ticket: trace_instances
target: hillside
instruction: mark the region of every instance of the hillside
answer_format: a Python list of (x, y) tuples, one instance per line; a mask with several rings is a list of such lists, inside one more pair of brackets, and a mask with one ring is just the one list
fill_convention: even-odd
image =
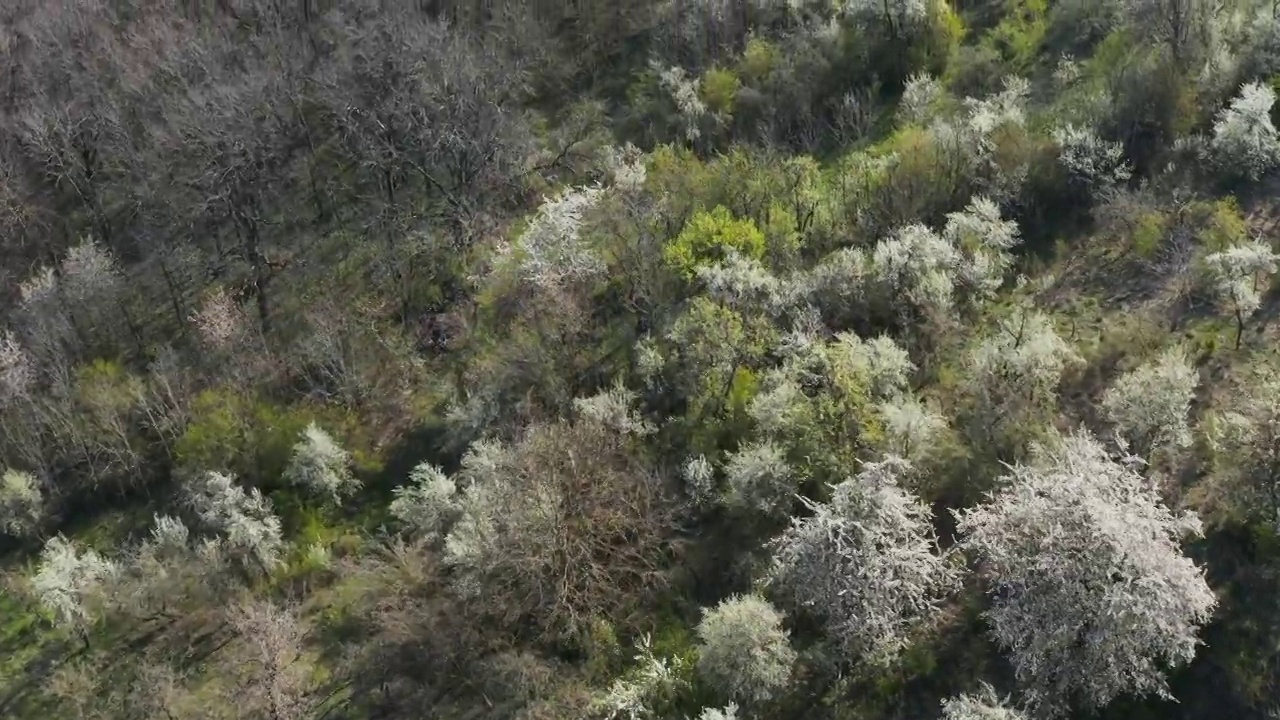
[(1254, 0), (726, 0), (428, 1), (320, 0), (21, 0), (0, 6), (0, 671), (0, 717), (18, 720), (850, 720), (1275, 719), (1280, 713), (1280, 194), (1280, 15)]

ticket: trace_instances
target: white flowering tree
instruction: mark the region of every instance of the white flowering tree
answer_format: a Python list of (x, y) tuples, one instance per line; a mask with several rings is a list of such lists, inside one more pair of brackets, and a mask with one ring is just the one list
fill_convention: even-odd
[(904, 394), (898, 397), (883, 401), (878, 406), (884, 425), (886, 454), (902, 457), (917, 466), (928, 459), (934, 451), (934, 442), (947, 427), (947, 421), (940, 413), (913, 395)]
[(12, 469), (6, 469), (0, 476), (0, 531), (15, 537), (24, 537), (36, 533), (43, 515), (44, 501), (37, 479), (32, 474)]
[(1209, 289), (1222, 312), (1232, 315), (1236, 322), (1235, 348), (1239, 349), (1246, 321), (1260, 308), (1263, 292), (1277, 269), (1277, 256), (1269, 245), (1259, 240), (1250, 240), (1207, 256), (1203, 262)]
[(1256, 180), (1280, 164), (1280, 138), (1269, 114), (1276, 99), (1275, 91), (1263, 83), (1251, 82), (1242, 86), (1239, 94), (1217, 116), (1209, 145), (1215, 163), (1229, 174)]
[(421, 463), (411, 471), (408, 484), (395, 488), (389, 510), (396, 519), (412, 531), (431, 541), (443, 536), (460, 511), (456, 482), (450, 478), (438, 467), (429, 463)]
[(32, 587), (41, 604), (54, 615), (58, 623), (73, 629), (79, 634), (87, 647), (89, 641), (87, 630), (92, 621), (92, 611), (95, 604), (101, 600), (101, 589), (116, 571), (115, 565), (91, 549), (80, 550), (60, 534), (47, 541), (41, 555), (37, 571), (32, 581)]
[(811, 503), (812, 516), (794, 519), (790, 528), (773, 543), (774, 559), (768, 584), (788, 605), (811, 614), (823, 622), (829, 637), (849, 662), (890, 663), (911, 643), (915, 631), (933, 618), (941, 601), (956, 588), (959, 575), (948, 557), (938, 552), (929, 508), (898, 485), (900, 478), (909, 471), (909, 464), (897, 457), (866, 464), (858, 475), (834, 486), (830, 503)]
[(747, 444), (728, 456), (725, 468), (725, 476), (727, 480), (727, 493), (726, 502), (729, 507), (770, 518), (784, 519), (788, 514), (796, 491), (796, 483), (793, 470), (788, 463), (782, 448), (770, 441), (766, 440)]
[(1130, 179), (1132, 171), (1124, 156), (1122, 143), (1102, 139), (1093, 128), (1076, 126), (1069, 123), (1054, 129), (1052, 135), (1059, 148), (1058, 162), (1067, 173), (1071, 182), (1090, 194), (1103, 193)]
[(783, 616), (764, 599), (753, 594), (731, 598), (706, 611), (696, 630), (700, 642), (697, 669), (702, 678), (726, 699), (750, 705), (766, 702), (785, 690), (789, 682), (796, 655), (782, 626)]
[(906, 81), (897, 109), (898, 120), (905, 124), (918, 124), (928, 120), (945, 94), (945, 90), (937, 79), (927, 74), (915, 74)]
[(604, 190), (593, 187), (568, 188), (557, 196), (546, 198), (524, 231), (506, 251), (515, 261), (522, 279), (544, 290), (559, 288), (567, 284), (588, 281), (600, 277), (606, 269), (605, 263), (582, 237), (582, 229), (586, 216), (600, 204)]
[(766, 268), (761, 262), (730, 249), (723, 260), (711, 265), (703, 265), (696, 268), (697, 275), (704, 284), (710, 296), (720, 302), (741, 311), (754, 311), (774, 316), (785, 310), (789, 304), (789, 288)]
[(283, 544), (280, 522), (267, 498), (256, 487), (246, 491), (235, 482), (233, 477), (224, 473), (211, 471), (196, 476), (185, 486), (187, 502), (203, 524), (221, 536), (224, 547), (241, 559), (252, 559), (263, 571), (269, 571), (279, 562)]
[(1107, 390), (1102, 399), (1102, 408), (1107, 416), (1140, 453), (1148, 453), (1160, 447), (1186, 447), (1191, 441), (1188, 415), (1199, 377), (1181, 348), (1171, 348), (1152, 361), (1124, 374)]
[(1036, 310), (1019, 305), (1012, 314), (997, 321), (993, 333), (978, 341), (968, 353), (967, 364), (976, 417), (962, 426), (984, 447), (1003, 447), (1007, 441), (1039, 427), (1056, 406), (1056, 389), (1068, 369), (1083, 362), (1072, 346), (1057, 334), (1049, 318)]
[(941, 720), (1026, 720), (1025, 714), (1009, 706), (1006, 699), (1001, 699), (990, 685), (983, 683), (977, 693), (967, 693), (945, 699), (942, 704)]
[(849, 370), (858, 377), (866, 381), (871, 392), (880, 398), (893, 398), (904, 392), (909, 386), (909, 378), (916, 368), (907, 351), (887, 335), (880, 335), (873, 338), (865, 339), (853, 333), (839, 333), (829, 355), (833, 364)]
[(878, 243), (872, 253), (870, 260), (871, 274), (878, 286), (880, 296), (895, 306), (902, 299), (917, 308), (945, 313), (951, 309), (961, 256), (953, 245), (922, 224), (912, 224), (898, 230), (889, 238)]
[(332, 499), (335, 503), (359, 489), (361, 482), (351, 473), (351, 456), (328, 433), (313, 422), (302, 432), (300, 441), (294, 446), (291, 458), (284, 474), (284, 479), (291, 484), (301, 487), (314, 494)]
[(6, 330), (0, 334), (0, 407), (4, 407), (12, 401), (29, 397), (35, 381), (35, 369), (33, 359), (13, 333)]
[(696, 142), (701, 136), (703, 123), (710, 113), (701, 96), (700, 89), (701, 82), (698, 77), (689, 75), (683, 68), (677, 66), (663, 67), (654, 62), (651, 67), (657, 76), (659, 85), (673, 103), (682, 127), (682, 133), (685, 140), (691, 143)]
[(977, 196), (961, 211), (949, 213), (941, 236), (960, 253), (956, 283), (970, 298), (987, 299), (994, 295), (1004, 281), (1004, 276), (1013, 261), (1009, 251), (1023, 242), (1016, 221), (1002, 219), (998, 204), (988, 197)]
[(1197, 630), (1209, 619), (1216, 602), (1201, 570), (1179, 550), (1180, 539), (1200, 532), (1200, 521), (1193, 515), (1177, 516), (1163, 505), (1155, 488), (1136, 470), (1137, 458), (1112, 459), (1098, 441), (1083, 432), (1064, 437), (1060, 447), (1043, 449), (1033, 465), (1018, 465), (1000, 482), (1004, 489), (977, 508), (957, 513), (963, 549), (978, 562), (990, 584), (991, 606), (985, 613), (993, 638), (1006, 650), (1029, 699), (1051, 714), (1076, 703), (1085, 708), (1100, 708), (1123, 693), (1168, 695), (1162, 668), (1189, 663), (1198, 647)]

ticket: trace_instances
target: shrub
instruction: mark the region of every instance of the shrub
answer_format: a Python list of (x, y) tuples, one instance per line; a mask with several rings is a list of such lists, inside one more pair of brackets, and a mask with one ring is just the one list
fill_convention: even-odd
[(313, 493), (329, 497), (336, 503), (344, 496), (359, 488), (360, 482), (351, 473), (351, 459), (349, 453), (339, 446), (330, 435), (313, 422), (303, 431), (301, 440), (294, 446), (293, 455), (283, 477), (291, 484), (301, 486)]
[(726, 259), (730, 249), (744, 257), (758, 260), (763, 257), (765, 250), (765, 237), (752, 220), (737, 219), (724, 206), (718, 206), (709, 212), (697, 212), (677, 237), (665, 247), (664, 256), (670, 265), (687, 278), (693, 279), (699, 266)]
[(732, 598), (707, 611), (697, 628), (700, 640), (698, 666), (699, 674), (723, 696), (734, 701), (751, 704), (766, 702), (787, 687), (796, 656), (782, 627), (783, 617), (764, 599), (751, 595)]

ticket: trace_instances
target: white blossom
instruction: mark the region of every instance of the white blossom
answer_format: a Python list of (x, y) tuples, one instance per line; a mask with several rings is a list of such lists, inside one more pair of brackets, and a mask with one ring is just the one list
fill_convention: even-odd
[(1082, 362), (1073, 347), (1055, 332), (1048, 317), (1037, 311), (1020, 308), (1012, 317), (1001, 319), (996, 326), (996, 332), (979, 343), (969, 354), (970, 367), (981, 388), (995, 399), (1020, 396), (1035, 400), (1051, 396), (1068, 366)]
[(684, 677), (685, 663), (681, 657), (661, 658), (655, 655), (652, 649), (650, 639), (647, 635), (641, 637), (635, 659), (637, 665), (622, 677), (615, 680), (607, 692), (594, 703), (593, 716), (606, 720), (659, 720), (652, 709), (657, 700), (671, 697), (689, 684)]
[(874, 26), (884, 23), (887, 31), (896, 37), (901, 33), (908, 31), (923, 22), (928, 13), (928, 5), (922, 0), (844, 0), (843, 7), (844, 12), (865, 25)]
[(1026, 720), (1026, 715), (1008, 706), (1006, 700), (1002, 700), (990, 685), (982, 683), (979, 692), (975, 694), (964, 694), (943, 700), (941, 720)]
[(924, 225), (912, 224), (899, 229), (893, 236), (878, 243), (873, 251), (870, 264), (872, 275), (882, 287), (882, 295), (891, 299), (902, 297), (915, 306), (945, 311), (952, 307), (956, 273), (962, 259), (956, 248)]
[(863, 660), (878, 664), (892, 662), (910, 642), (914, 630), (935, 616), (939, 603), (957, 586), (958, 574), (947, 558), (938, 553), (928, 507), (899, 487), (898, 480), (911, 469), (906, 461), (892, 457), (877, 463), (866, 463), (858, 475), (835, 486), (830, 503), (809, 503), (813, 512), (811, 517), (794, 518), (791, 527), (773, 543), (775, 556), (768, 584), (794, 607), (805, 609), (823, 621), (829, 636), (849, 661)]
[(200, 306), (190, 319), (202, 341), (211, 347), (219, 349), (229, 348), (241, 340), (249, 325), (249, 318), (242, 308), (226, 291), (223, 287), (219, 286), (209, 293)]
[(110, 252), (91, 239), (86, 239), (70, 249), (61, 264), (61, 287), (65, 290), (68, 300), (73, 303), (88, 302), (118, 290), (123, 274)]
[(53, 296), (57, 289), (57, 279), (55, 269), (44, 265), (19, 285), (19, 294), (22, 305), (26, 308), (30, 309), (37, 305), (45, 303)]
[(1255, 181), (1280, 163), (1280, 138), (1269, 114), (1276, 99), (1275, 91), (1263, 83), (1251, 82), (1242, 86), (1239, 95), (1219, 113), (1215, 121), (1210, 146), (1216, 161), (1228, 174), (1241, 175)]
[(695, 506), (702, 506), (709, 505), (715, 497), (716, 491), (714, 468), (711, 462), (703, 455), (696, 455), (687, 459), (681, 469), (681, 477), (685, 485), (686, 495)]
[(909, 387), (909, 379), (915, 368), (906, 350), (898, 345), (886, 334), (865, 340), (854, 333), (844, 332), (836, 336), (836, 362), (847, 363), (849, 368), (867, 380), (871, 392), (882, 398), (895, 397)]
[(907, 124), (920, 123), (928, 119), (930, 115), (944, 94), (943, 87), (937, 79), (927, 74), (913, 74), (905, 84), (897, 110), (898, 115), (902, 122)]
[(72, 542), (59, 535), (48, 540), (41, 554), (37, 573), (33, 579), (33, 589), (43, 605), (55, 615), (60, 623), (81, 627), (90, 620), (89, 603), (116, 570), (115, 566), (90, 548), (80, 553)]
[(582, 419), (598, 423), (614, 431), (627, 435), (644, 436), (653, 433), (655, 429), (652, 424), (639, 416), (633, 409), (636, 399), (636, 395), (619, 383), (590, 397), (574, 399), (574, 408)]
[(700, 674), (711, 686), (728, 699), (750, 704), (764, 703), (786, 689), (797, 654), (790, 646), (787, 633), (782, 626), (783, 616), (764, 599), (754, 595), (732, 597), (706, 612), (696, 630), (700, 642), (697, 668)]
[(729, 456), (725, 470), (728, 488), (727, 503), (732, 507), (753, 511), (769, 517), (786, 517), (796, 489), (792, 471), (781, 448), (768, 441), (747, 444)]
[(522, 275), (525, 280), (545, 289), (600, 277), (606, 270), (605, 263), (581, 236), (585, 216), (599, 204), (603, 192), (600, 188), (579, 187), (567, 189), (558, 196), (545, 199), (529, 225), (507, 252), (514, 254)]
[(1204, 262), (1212, 292), (1223, 311), (1235, 315), (1239, 327), (1261, 307), (1262, 292), (1270, 278), (1277, 271), (1277, 256), (1268, 244), (1257, 240), (1250, 240), (1206, 257)]
[(1162, 446), (1186, 447), (1192, 441), (1187, 419), (1199, 378), (1197, 372), (1190, 364), (1184, 351), (1174, 348), (1163, 353), (1155, 360), (1121, 376), (1102, 398), (1102, 409), (1125, 436), (1139, 448), (1150, 449)]
[(278, 564), (283, 543), (279, 518), (275, 515), (270, 502), (256, 487), (247, 492), (236, 484), (231, 476), (223, 473), (211, 471), (196, 476), (186, 485), (187, 501), (202, 523), (222, 536), (226, 548), (243, 557), (252, 557), (265, 570)]
[(980, 507), (957, 513), (963, 548), (980, 561), (991, 582), (992, 604), (985, 614), (993, 637), (1009, 654), (1018, 679), (1026, 686), (1029, 697), (1049, 713), (1064, 712), (1072, 700), (1088, 708), (1101, 707), (1122, 693), (1168, 695), (1162, 669), (1189, 663), (1199, 643), (1195, 633), (1209, 618), (1216, 601), (1199, 568), (1179, 551), (1180, 538), (1199, 533), (1200, 523), (1194, 515), (1176, 516), (1162, 504), (1156, 488), (1135, 470), (1136, 458), (1112, 459), (1094, 438), (1079, 432), (1064, 439), (1060, 448), (1042, 449), (1035, 463), (1015, 467), (1000, 483), (1005, 488)]
[(1073, 181), (1092, 192), (1107, 190), (1130, 179), (1132, 171), (1124, 156), (1123, 145), (1118, 142), (1104, 140), (1092, 128), (1075, 126), (1069, 123), (1054, 130), (1053, 137), (1059, 148), (1059, 162)]
[(889, 454), (900, 456), (913, 462), (918, 462), (926, 458), (933, 450), (933, 440), (948, 426), (945, 418), (912, 395), (904, 394), (898, 397), (881, 402), (878, 407), (885, 426), (886, 447)]
[(0, 405), (17, 398), (25, 398), (29, 396), (35, 381), (35, 371), (32, 358), (11, 331), (4, 331), (0, 336)]
[(723, 708), (704, 708), (702, 712), (699, 716), (698, 720), (738, 720), (737, 712), (738, 708), (736, 704), (731, 703)]
[(408, 484), (395, 488), (389, 510), (394, 517), (415, 532), (430, 540), (442, 537), (460, 511), (456, 483), (438, 467), (429, 463), (421, 463), (411, 471)]
[(12, 536), (19, 537), (33, 533), (38, 527), (43, 513), (43, 497), (37, 479), (32, 474), (12, 469), (6, 469), (0, 477), (0, 531)]
[(683, 126), (683, 133), (686, 140), (690, 142), (696, 141), (701, 135), (701, 124), (708, 110), (700, 95), (700, 78), (690, 77), (682, 68), (675, 66), (664, 68), (654, 64), (660, 87), (667, 92), (675, 106)]
[(706, 286), (709, 296), (724, 304), (742, 310), (756, 310), (774, 315), (786, 306), (783, 284), (757, 260), (730, 250), (724, 259), (714, 264), (701, 266), (696, 271), (698, 276)]
[(291, 484), (305, 488), (313, 493), (331, 498), (336, 504), (344, 496), (359, 488), (361, 482), (352, 475), (350, 467), (351, 459), (349, 453), (338, 445), (328, 433), (313, 422), (302, 432), (302, 439), (294, 446), (292, 456), (283, 476)]
[(949, 213), (941, 236), (954, 246), (962, 258), (958, 263), (957, 284), (968, 290), (975, 297), (990, 298), (1003, 283), (1006, 271), (1012, 264), (1012, 258), (1008, 251), (1022, 243), (1019, 227), (1015, 221), (1002, 219), (998, 205), (986, 196), (976, 196), (963, 211)]
[(797, 409), (804, 398), (802, 391), (792, 378), (782, 378), (759, 393), (748, 404), (748, 412), (762, 432), (769, 436), (776, 436), (785, 432), (795, 420)]
[(610, 147), (605, 150), (605, 166), (612, 180), (613, 187), (624, 193), (636, 193), (642, 191), (645, 184), (647, 175), (644, 153), (628, 141), (622, 148)]

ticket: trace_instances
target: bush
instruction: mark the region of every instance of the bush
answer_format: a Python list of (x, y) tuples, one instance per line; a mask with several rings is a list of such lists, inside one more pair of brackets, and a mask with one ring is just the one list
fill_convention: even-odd
[(787, 687), (796, 656), (782, 627), (783, 616), (763, 599), (756, 596), (738, 596), (725, 601), (707, 612), (696, 630), (701, 641), (697, 668), (701, 676), (720, 694), (730, 700), (746, 703), (759, 703), (767, 701)]
[(766, 247), (764, 235), (752, 221), (737, 219), (724, 206), (718, 206), (709, 212), (700, 212), (694, 215), (683, 230), (664, 250), (664, 256), (669, 264), (687, 278), (692, 279), (698, 267), (726, 259), (729, 249), (743, 256), (758, 260), (762, 258)]

